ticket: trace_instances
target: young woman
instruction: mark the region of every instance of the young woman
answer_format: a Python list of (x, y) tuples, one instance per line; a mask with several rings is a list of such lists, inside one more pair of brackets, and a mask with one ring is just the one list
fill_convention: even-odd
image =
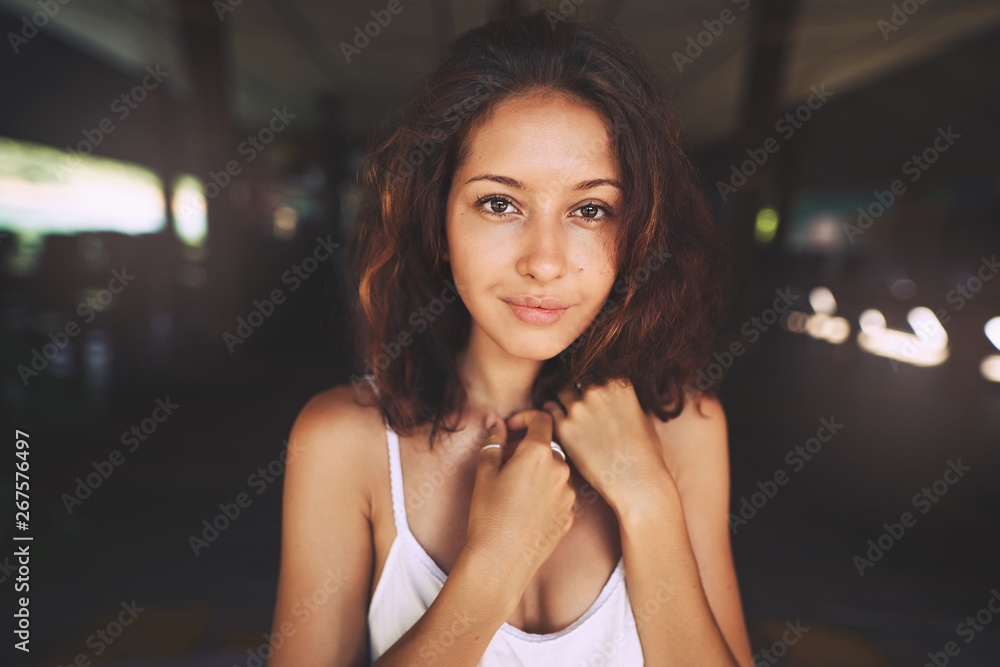
[(396, 129), (369, 156), (362, 209), (347, 247), (366, 375), (313, 397), (293, 424), (285, 483), (282, 553), (270, 666), (352, 665), (484, 665), (753, 665), (728, 538), (728, 430), (716, 395), (692, 388), (709, 358), (727, 294), (730, 255), (700, 193), (655, 75), (619, 38), (543, 11), (527, 17), (492, 22), (457, 39), (443, 64), (418, 86)]

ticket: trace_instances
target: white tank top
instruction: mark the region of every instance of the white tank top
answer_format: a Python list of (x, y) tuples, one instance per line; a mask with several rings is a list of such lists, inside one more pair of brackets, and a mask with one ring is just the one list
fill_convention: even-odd
[[(548, 634), (527, 633), (505, 622), (493, 637), (477, 667), (535, 667), (539, 665), (575, 667), (641, 667), (644, 663), (633, 613), (626, 586), (624, 564), (621, 558), (597, 599), (583, 615), (563, 630)], [(373, 662), (387, 650), (424, 614), (441, 590), (447, 577), (410, 532), (406, 514), (398, 436), (386, 423), (393, 512), (396, 533), (370, 604), (368, 618), (371, 658)], [(447, 664), (447, 640), (442, 637), (437, 646), (437, 664)], [(455, 632), (461, 632), (461, 619), (456, 617)]]

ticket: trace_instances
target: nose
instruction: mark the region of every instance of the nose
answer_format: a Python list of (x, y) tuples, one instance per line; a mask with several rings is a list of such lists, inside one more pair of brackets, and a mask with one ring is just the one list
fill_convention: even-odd
[(520, 274), (531, 277), (540, 282), (549, 282), (565, 274), (567, 263), (567, 234), (564, 221), (558, 212), (550, 209), (536, 212), (528, 217), (519, 241), (521, 249), (516, 268)]

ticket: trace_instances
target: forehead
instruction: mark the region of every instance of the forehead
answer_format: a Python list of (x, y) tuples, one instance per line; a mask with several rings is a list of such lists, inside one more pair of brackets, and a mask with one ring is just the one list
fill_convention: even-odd
[(490, 115), (474, 128), (466, 139), (465, 159), (456, 171), (455, 176), (487, 170), (527, 181), (550, 183), (600, 177), (618, 178), (618, 170), (605, 120), (591, 107), (564, 94), (552, 93), (530, 93), (509, 98), (498, 103)]

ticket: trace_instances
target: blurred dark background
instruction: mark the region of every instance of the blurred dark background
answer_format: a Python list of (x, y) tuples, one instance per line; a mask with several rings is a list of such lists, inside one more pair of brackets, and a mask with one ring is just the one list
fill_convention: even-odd
[[(385, 26), (369, 24), (387, 3), (304, 0), (1, 0), (0, 59), (0, 320), (4, 456), (0, 581), (6, 602), (3, 664), (69, 665), (79, 657), (100, 665), (252, 665), (270, 627), (279, 563), (282, 450), (295, 414), (311, 395), (347, 380), (358, 359), (347, 331), (342, 241), (356, 214), (358, 162), (376, 129), (455, 36), (498, 14), (534, 10), (538, 3), (407, 0)], [(757, 663), (799, 665), (1000, 665), (1000, 604), (998, 543), (1000, 436), (1000, 67), (1000, 4), (992, 1), (746, 0), (566, 0), (546, 5), (558, 15), (612, 21), (643, 50), (671, 88), (687, 145), (719, 220), (737, 247), (738, 290), (710, 377), (727, 371), (722, 391), (731, 442), (734, 553)], [(14, 552), (30, 543), (30, 657), (12, 649), (18, 562)], [(19, 530), (16, 514), (17, 429), (29, 435), (30, 521)], [(241, 492), (251, 499), (231, 521), (218, 518)], [(786, 623), (810, 628), (793, 646), (781, 642)], [(213, 538), (205, 524), (226, 525)]]

